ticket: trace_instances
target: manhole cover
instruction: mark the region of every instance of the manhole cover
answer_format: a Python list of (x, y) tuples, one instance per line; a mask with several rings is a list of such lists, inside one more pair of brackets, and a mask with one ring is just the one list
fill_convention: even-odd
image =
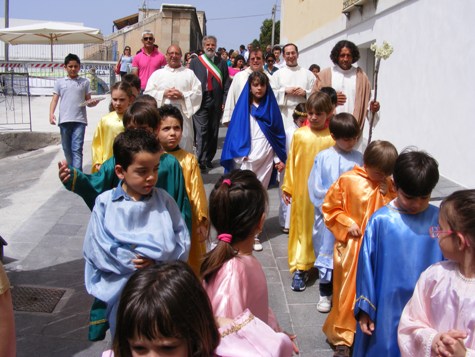
[(11, 289), (12, 294), (13, 306), (15, 311), (32, 312), (52, 313), (56, 306), (63, 296), (67, 289), (51, 288), (24, 286), (14, 286), (12, 290)]

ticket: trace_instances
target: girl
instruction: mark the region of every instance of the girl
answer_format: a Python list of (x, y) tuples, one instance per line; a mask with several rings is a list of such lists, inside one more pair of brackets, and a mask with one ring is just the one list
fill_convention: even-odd
[(253, 172), (246, 170), (235, 170), (219, 179), (210, 195), (209, 202), (209, 218), (217, 233), (218, 242), (215, 248), (206, 254), (201, 267), (201, 273), (205, 289), (210, 299), (214, 314), (218, 316), (234, 317), (240, 314), (247, 308), (257, 317), (278, 332), (280, 328), (268, 304), (268, 295), (266, 279), (262, 267), (259, 262), (252, 254), (253, 249), (254, 237), (261, 232), (264, 224), (268, 199), (266, 191)]
[(118, 64), (119, 67), (120, 65), (119, 72), (121, 78), (125, 75), (130, 72), (130, 70), (132, 63), (133, 58), (131, 55), (131, 48), (128, 46), (126, 46), (123, 51), (123, 53), (120, 58)]
[[(179, 261), (158, 265), (135, 273), (126, 284), (119, 303), (117, 332), (113, 341), (114, 356), (121, 357), (151, 355), (212, 357), (213, 356), (253, 356), (260, 355), (280, 357), (288, 357), (292, 355), (292, 347), (289, 337), (282, 333), (276, 333), (247, 310), (240, 316), (234, 320), (218, 318), (218, 323), (223, 326), (218, 330), (209, 300), (199, 281), (187, 265)], [(111, 351), (105, 351), (103, 357), (112, 356)]]
[(440, 207), (439, 222), (439, 227), (431, 227), (430, 233), (433, 238), (438, 238), (440, 247), (444, 255), (448, 260), (433, 265), (421, 274), (411, 299), (405, 307), (400, 320), (398, 331), (398, 341), (402, 356), (413, 356), (417, 355), (432, 356), (475, 356), (475, 297), (475, 189), (454, 192), (443, 201)]
[(92, 173), (99, 171), (101, 164), (113, 156), (112, 149), (113, 141), (118, 134), (124, 131), (124, 128), (122, 120), (123, 115), (129, 106), (133, 102), (134, 96), (133, 90), (130, 84), (123, 82), (117, 82), (111, 89), (111, 95), (113, 111), (101, 118), (95, 130), (92, 143)]

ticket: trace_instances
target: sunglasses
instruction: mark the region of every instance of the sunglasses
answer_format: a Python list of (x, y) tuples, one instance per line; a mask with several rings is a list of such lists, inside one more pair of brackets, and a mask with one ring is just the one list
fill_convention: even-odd
[(143, 40), (146, 41), (153, 41), (154, 39), (154, 37), (143, 37)]
[(276, 62), (272, 60), (268, 60), (267, 63), (274, 63)]

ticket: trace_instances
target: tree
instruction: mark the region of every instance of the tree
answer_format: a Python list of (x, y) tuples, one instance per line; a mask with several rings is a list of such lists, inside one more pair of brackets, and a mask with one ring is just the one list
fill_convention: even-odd
[[(253, 42), (254, 45), (258, 44), (261, 49), (265, 50), (266, 46), (270, 44), (270, 45), (274, 45), (271, 43), (272, 35), (272, 19), (265, 19), (260, 29), (261, 31), (259, 38), (259, 42), (256, 38)], [(280, 41), (280, 21), (275, 22), (274, 44), (278, 44)]]

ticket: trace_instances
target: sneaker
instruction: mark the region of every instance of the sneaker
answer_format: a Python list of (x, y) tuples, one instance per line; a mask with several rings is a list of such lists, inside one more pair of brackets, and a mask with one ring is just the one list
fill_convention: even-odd
[(304, 291), (306, 288), (306, 283), (308, 280), (308, 275), (306, 271), (300, 270), (296, 270), (298, 271), (295, 271), (292, 279), (291, 288), (294, 291)]
[(351, 355), (351, 351), (350, 347), (343, 345), (339, 345), (335, 346), (335, 351), (333, 355), (335, 357), (350, 357)]
[(289, 234), (289, 228), (282, 227), (282, 232), (286, 234)]
[(262, 251), (263, 249), (263, 247), (259, 239), (260, 238), (255, 238), (253, 246), (253, 250), (256, 251)]
[(322, 313), (327, 313), (331, 310), (332, 302), (332, 296), (321, 296), (318, 303), (317, 304), (317, 310)]

